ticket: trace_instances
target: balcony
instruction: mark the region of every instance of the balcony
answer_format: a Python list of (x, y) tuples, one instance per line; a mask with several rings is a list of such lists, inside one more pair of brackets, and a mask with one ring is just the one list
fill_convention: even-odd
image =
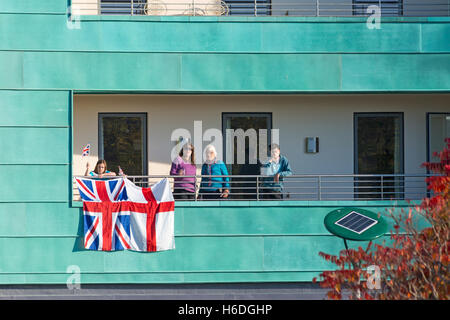
[[(269, 200), (284, 201), (345, 201), (420, 200), (429, 196), (425, 179), (431, 175), (423, 174), (347, 174), (329, 174), (327, 175), (295, 175), (284, 177), (281, 194), (274, 192), (272, 188), (267, 186), (267, 182), (274, 178), (260, 175), (240, 175), (214, 176), (228, 179), (229, 187), (229, 196), (220, 200), (225, 201), (265, 201)], [(168, 178), (173, 191), (175, 192), (180, 188), (174, 185), (175, 180), (181, 176), (157, 175), (149, 175), (147, 176), (126, 176), (131, 181), (141, 187), (148, 187), (162, 179)], [(208, 201), (212, 199), (205, 199), (204, 194), (201, 189), (202, 175), (184, 176), (182, 178), (195, 178), (195, 195), (190, 199), (183, 199), (183, 201)], [(82, 201), (74, 178), (85, 176), (74, 176), (73, 183), (73, 202)], [(182, 191), (174, 195), (194, 195)], [(107, 177), (110, 179), (119, 177)]]
[(383, 17), (450, 17), (450, 3), (446, 0), (223, 0), (105, 0), (72, 0), (72, 15), (112, 15), (165, 16), (290, 16), (317, 17), (322, 16), (327, 17), (360, 17), (377, 15)]

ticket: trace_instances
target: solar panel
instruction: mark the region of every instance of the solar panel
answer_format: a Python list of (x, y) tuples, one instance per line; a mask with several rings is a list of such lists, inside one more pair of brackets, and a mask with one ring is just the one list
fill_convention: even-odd
[(368, 217), (355, 211), (353, 211), (346, 215), (342, 218), (335, 222), (335, 224), (358, 234), (360, 234), (367, 230), (379, 222), (374, 219)]

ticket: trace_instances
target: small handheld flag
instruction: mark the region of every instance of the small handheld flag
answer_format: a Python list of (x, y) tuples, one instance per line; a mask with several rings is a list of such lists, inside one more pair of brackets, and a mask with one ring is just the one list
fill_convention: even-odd
[(87, 144), (83, 149), (82, 154), (83, 158), (85, 156), (89, 156), (90, 154), (90, 144)]

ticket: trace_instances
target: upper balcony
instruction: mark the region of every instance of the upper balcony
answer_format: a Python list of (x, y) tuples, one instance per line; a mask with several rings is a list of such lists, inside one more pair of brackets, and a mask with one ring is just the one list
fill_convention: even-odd
[(72, 0), (72, 14), (81, 15), (112, 15), (165, 16), (284, 16), (311, 17), (363, 17), (367, 16), (388, 17), (450, 17), (450, 2), (446, 0)]

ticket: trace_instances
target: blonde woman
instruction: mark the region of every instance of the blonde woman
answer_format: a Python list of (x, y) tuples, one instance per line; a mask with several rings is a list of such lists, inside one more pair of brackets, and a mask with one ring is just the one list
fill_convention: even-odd
[(206, 160), (202, 167), (201, 173), (203, 177), (201, 182), (200, 189), (200, 194), (203, 199), (220, 199), (227, 198), (229, 194), (229, 177), (216, 177), (219, 176), (228, 176), (228, 172), (226, 167), (223, 161), (217, 159), (217, 152), (213, 144), (206, 147), (205, 153), (206, 155)]

